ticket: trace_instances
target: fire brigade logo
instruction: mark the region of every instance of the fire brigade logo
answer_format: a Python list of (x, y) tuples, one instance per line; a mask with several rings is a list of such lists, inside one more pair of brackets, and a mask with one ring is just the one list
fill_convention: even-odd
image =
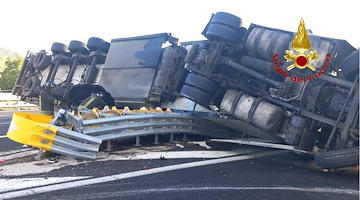
[(319, 56), (317, 55), (317, 51), (310, 51), (309, 54), (305, 54), (311, 49), (311, 43), (308, 37), (308, 35), (307, 31), (305, 27), (305, 24), (303, 19), (301, 19), (296, 35), (293, 40), (292, 43), (292, 47), (295, 52), (287, 50), (285, 52), (286, 54), (285, 59), (289, 62), (293, 62), (293, 64), (287, 67), (288, 72), (289, 71), (294, 68), (303, 69), (308, 68), (314, 71), (316, 70), (316, 67), (312, 66), (310, 63), (311, 61), (316, 60)]

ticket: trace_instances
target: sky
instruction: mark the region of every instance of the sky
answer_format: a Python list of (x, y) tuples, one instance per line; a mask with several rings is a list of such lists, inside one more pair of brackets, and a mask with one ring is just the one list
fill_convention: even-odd
[(316, 1), (312, 0), (273, 0), (269, 1), (263, 0), (183, 0), (179, 1), (163, 0), (64, 0), (58, 1), (48, 0), (1, 0), (0, 5), (0, 47), (5, 47), (25, 56), (28, 51), (37, 52), (44, 48), (49, 52), (53, 42), (60, 42), (68, 45), (71, 40), (78, 40), (86, 43), (89, 37), (98, 37), (110, 42), (112, 39), (145, 35), (167, 32), (180, 39), (180, 42), (206, 39), (200, 34), (214, 12), (227, 12), (235, 15), (243, 19), (244, 25), (246, 28), (252, 23), (264, 26), (296, 32), (300, 19), (303, 18), (307, 29), (311, 29), (314, 35), (347, 40), (352, 45), (356, 48), (360, 48), (360, 27), (358, 23), (360, 16), (359, 8), (355, 4), (355, 0), (330, 0), (326, 1), (320, 0)]

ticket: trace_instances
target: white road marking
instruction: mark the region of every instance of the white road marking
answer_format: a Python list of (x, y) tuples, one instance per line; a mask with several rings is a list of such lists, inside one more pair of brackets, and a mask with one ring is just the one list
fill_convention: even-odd
[(93, 193), (89, 194), (81, 194), (81, 197), (85, 199), (93, 199), (98, 198), (109, 199), (113, 199), (116, 197), (147, 194), (152, 193), (158, 193), (171, 192), (175, 194), (180, 192), (209, 191), (236, 191), (253, 190), (257, 191), (270, 190), (295, 191), (305, 192), (320, 193), (336, 194), (349, 195), (354, 195), (359, 196), (359, 190), (345, 189), (332, 188), (318, 187), (309, 188), (289, 187), (281, 187), (261, 186), (255, 187), (257, 186), (250, 186), (248, 187), (244, 186), (242, 187), (202, 187), (180, 188), (175, 187), (173, 188), (159, 188), (139, 190), (130, 190), (126, 191), (122, 190), (121, 191), (101, 192), (94, 194)]
[(3, 138), (7, 138), (7, 135), (2, 135), (1, 134), (0, 139)]
[(0, 123), (0, 125), (10, 125), (10, 122), (3, 122), (5, 123)]
[(130, 153), (129, 155), (123, 154), (126, 152), (118, 152), (121, 154), (117, 155), (116, 154), (107, 156), (108, 155), (102, 155), (98, 156), (98, 159), (113, 160), (129, 160), (150, 159), (158, 159), (161, 157), (168, 159), (190, 158), (219, 158), (223, 157), (234, 156), (253, 152), (249, 150), (243, 150), (241, 151), (175, 151), (153, 152), (145, 152), (143, 153), (139, 152), (135, 154), (131, 155)]
[[(246, 154), (253, 154), (257, 151), (248, 150), (226, 151), (168, 151), (169, 147), (167, 146), (153, 146), (151, 147), (133, 148), (125, 150), (112, 152), (98, 152), (96, 161), (123, 160), (131, 160), (154, 159), (160, 159), (160, 157), (164, 157), (165, 159), (194, 158), (208, 158), (218, 158), (241, 155)], [(65, 156), (60, 158), (60, 161), (56, 163), (51, 165), (47, 164), (45, 160), (26, 162), (17, 163), (9, 165), (5, 165), (0, 167), (0, 176), (16, 176), (39, 173), (44, 173), (67, 166), (77, 165), (82, 163), (93, 162), (91, 161), (84, 161), (80, 162), (73, 158)], [(34, 149), (28, 153), (26, 152), (16, 151), (0, 153), (0, 158), (4, 159), (4, 160), (20, 158), (23, 157), (33, 155), (35, 156), (38, 151)], [(16, 170), (21, 168), (23, 170)], [(11, 158), (7, 157), (10, 156)]]
[(57, 177), (37, 178), (30, 178), (10, 179), (0, 179), (0, 192), (8, 192), (14, 190), (26, 189), (27, 188), (36, 187), (53, 184), (58, 183), (62, 183), (77, 180), (83, 179), (90, 178), (89, 176), (85, 176), (83, 177)]
[(120, 180), (142, 176), (172, 171), (191, 168), (217, 164), (230, 162), (251, 159), (261, 157), (270, 156), (287, 152), (282, 150), (280, 151), (273, 151), (255, 154), (223, 158), (201, 161), (180, 164), (167, 166), (145, 170), (143, 170), (107, 176), (75, 181), (66, 183), (60, 183), (47, 186), (44, 186), (17, 191), (4, 193), (0, 197), (4, 199), (20, 197), (36, 194), (54, 191), (65, 189), (75, 188), (77, 187), (96, 184)]

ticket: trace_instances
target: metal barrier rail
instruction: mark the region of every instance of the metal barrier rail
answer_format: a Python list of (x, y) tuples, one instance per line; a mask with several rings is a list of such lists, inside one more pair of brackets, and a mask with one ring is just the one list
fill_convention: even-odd
[(101, 139), (89, 136), (54, 125), (50, 123), (53, 117), (31, 113), (16, 112), (13, 116), (7, 135), (11, 139), (17, 142), (38, 148), (44, 150), (80, 158), (85, 159), (95, 159), (101, 143), (103, 143)]
[(73, 126), (74, 130), (70, 130), (56, 125), (58, 117), (54, 117), (30, 113), (24, 113), (18, 112), (14, 114), (9, 130), (7, 134), (9, 138), (20, 143), (26, 144), (44, 150), (84, 159), (95, 159), (100, 146), (102, 142), (107, 141), (109, 146), (112, 140), (126, 139), (132, 137), (136, 138), (136, 144), (139, 144), (139, 136), (155, 135), (155, 143), (158, 143), (158, 134), (171, 134), (170, 139), (176, 133), (200, 135), (215, 138), (230, 138), (234, 132), (230, 129), (201, 118), (192, 116), (188, 114), (178, 113), (138, 113), (131, 115), (116, 116), (102, 113), (104, 118), (85, 120), (70, 112), (65, 112), (65, 116), (67, 123)]
[(131, 137), (160, 134), (185, 133), (200, 135), (215, 138), (230, 138), (233, 133), (229, 128), (222, 127), (204, 119), (186, 114), (174, 113), (161, 113), (141, 114), (117, 116), (108, 118), (103, 118), (87, 120), (84, 120), (67, 111), (66, 116), (67, 122), (72, 122), (75, 126), (75, 130), (87, 135), (96, 136), (94, 137), (100, 138), (104, 141), (118, 139), (123, 139)]

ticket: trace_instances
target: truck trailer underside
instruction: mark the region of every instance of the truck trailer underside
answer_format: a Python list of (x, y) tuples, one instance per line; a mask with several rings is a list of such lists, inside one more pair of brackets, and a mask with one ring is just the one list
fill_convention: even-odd
[[(52, 54), (45, 51), (27, 54), (12, 93), (19, 96), (25, 101), (36, 102), (42, 86), (48, 81), (53, 81), (57, 84), (52, 92), (53, 96), (62, 102), (61, 107), (64, 111), (53, 119), (47, 117), (22, 113), (15, 114), (8, 136), (16, 141), (42, 149), (86, 159), (95, 159), (100, 143), (131, 138), (135, 138), (138, 145), (141, 136), (153, 135), (157, 144), (159, 135), (168, 134), (172, 139), (174, 134), (192, 134), (214, 139), (234, 139), (245, 135), (250, 138), (260, 138), (267, 142), (251, 144), (286, 149), (314, 154), (318, 167), (335, 168), (358, 165), (359, 159), (359, 51), (344, 40), (316, 36), (306, 32), (305, 25), (301, 20), (297, 33), (253, 24), (248, 28), (242, 27), (242, 19), (229, 13), (219, 12), (212, 15), (202, 33), (207, 40), (178, 43), (178, 39), (167, 33), (126, 38), (114, 39), (109, 43), (99, 38), (93, 37), (88, 40), (87, 44), (74, 40), (68, 45), (54, 42), (51, 48)], [(98, 92), (104, 93), (103, 99), (108, 106), (104, 109), (78, 110), (77, 106), (90, 95)], [(25, 121), (33, 129), (25, 133), (19, 131)], [(305, 47), (300, 45), (306, 38), (310, 46)], [(303, 38), (300, 42), (295, 38)]]

